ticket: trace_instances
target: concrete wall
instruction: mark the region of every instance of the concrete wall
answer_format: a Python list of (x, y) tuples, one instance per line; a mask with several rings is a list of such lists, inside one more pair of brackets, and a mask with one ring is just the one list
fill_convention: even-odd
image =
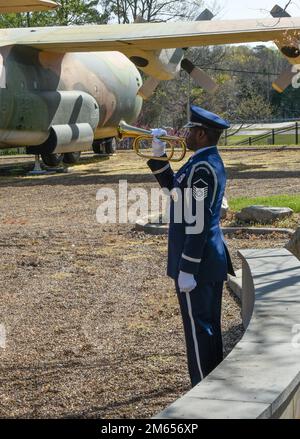
[(239, 252), (243, 262), (242, 314), (244, 325), (247, 329), (243, 338), (223, 362), (199, 384), (160, 413), (154, 418), (173, 419), (241, 419), (270, 418), (300, 419), (300, 262), (287, 249), (267, 249), (263, 250), (246, 250)]

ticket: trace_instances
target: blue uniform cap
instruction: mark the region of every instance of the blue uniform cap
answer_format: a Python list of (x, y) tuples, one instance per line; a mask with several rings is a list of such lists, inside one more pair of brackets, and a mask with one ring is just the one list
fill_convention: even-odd
[(217, 115), (202, 108), (197, 106), (191, 105), (190, 109), (191, 113), (190, 122), (183, 128), (190, 128), (198, 126), (200, 127), (202, 126), (208, 128), (216, 129), (218, 130), (222, 130), (230, 128), (229, 122), (221, 118)]

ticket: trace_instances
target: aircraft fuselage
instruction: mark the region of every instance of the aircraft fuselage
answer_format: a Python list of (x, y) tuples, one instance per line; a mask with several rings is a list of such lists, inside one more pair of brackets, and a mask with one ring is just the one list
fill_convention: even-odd
[[(10, 46), (0, 49), (0, 147), (4, 148), (18, 146), (42, 146), (46, 144), (49, 152), (65, 152), (87, 149), (86, 145), (92, 140), (116, 136), (119, 121), (124, 119), (129, 123), (133, 123), (137, 118), (142, 108), (142, 99), (137, 93), (142, 84), (140, 73), (131, 61), (121, 53), (117, 52), (64, 53), (46, 52), (31, 48), (19, 46)], [(53, 138), (55, 145), (51, 145)]]

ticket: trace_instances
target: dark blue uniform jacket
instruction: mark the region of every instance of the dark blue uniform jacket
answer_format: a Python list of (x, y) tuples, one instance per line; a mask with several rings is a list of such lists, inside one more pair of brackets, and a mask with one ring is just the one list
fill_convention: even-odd
[[(181, 169), (175, 174), (171, 168), (169, 163), (152, 159), (147, 163), (161, 186), (172, 192), (170, 211), (170, 220), (168, 250), (168, 268), (167, 273), (172, 279), (177, 279), (180, 270), (195, 275), (196, 280), (203, 282), (215, 282), (227, 280), (227, 273), (234, 274), (230, 256), (225, 243), (223, 234), (220, 227), (221, 206), (226, 184), (226, 175), (223, 162), (216, 147), (208, 147), (197, 151)], [(184, 193), (184, 189), (190, 189), (191, 196), (189, 201), (192, 211), (195, 216), (197, 212), (197, 203), (201, 203), (202, 211), (204, 208), (204, 225), (199, 234), (195, 228), (196, 233), (189, 233), (190, 228), (193, 224), (182, 215), (182, 221), (174, 220), (177, 216), (179, 202), (182, 208), (187, 197)]]

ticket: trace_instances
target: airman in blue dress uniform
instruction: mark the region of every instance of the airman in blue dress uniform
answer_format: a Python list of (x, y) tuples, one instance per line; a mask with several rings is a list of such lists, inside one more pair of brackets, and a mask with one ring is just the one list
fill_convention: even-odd
[[(182, 315), (187, 351), (188, 365), (192, 386), (196, 385), (223, 360), (223, 350), (221, 330), (221, 308), (223, 285), (228, 273), (234, 274), (230, 257), (220, 225), (221, 207), (226, 185), (226, 175), (223, 162), (216, 146), (224, 129), (229, 128), (229, 123), (218, 116), (200, 107), (191, 106), (191, 118), (186, 127), (188, 131), (186, 138), (187, 147), (195, 153), (178, 172), (174, 173), (169, 163), (153, 159), (148, 161), (148, 165), (161, 186), (171, 191), (170, 219), (168, 247), (168, 267), (167, 274), (174, 279)], [(154, 157), (165, 156), (165, 144), (158, 138), (166, 133), (160, 129), (156, 129), (151, 131), (154, 137), (152, 145)], [(178, 210), (187, 208), (189, 203), (193, 221), (185, 213), (178, 222)], [(200, 227), (197, 226), (197, 219), (201, 215), (203, 219)]]

